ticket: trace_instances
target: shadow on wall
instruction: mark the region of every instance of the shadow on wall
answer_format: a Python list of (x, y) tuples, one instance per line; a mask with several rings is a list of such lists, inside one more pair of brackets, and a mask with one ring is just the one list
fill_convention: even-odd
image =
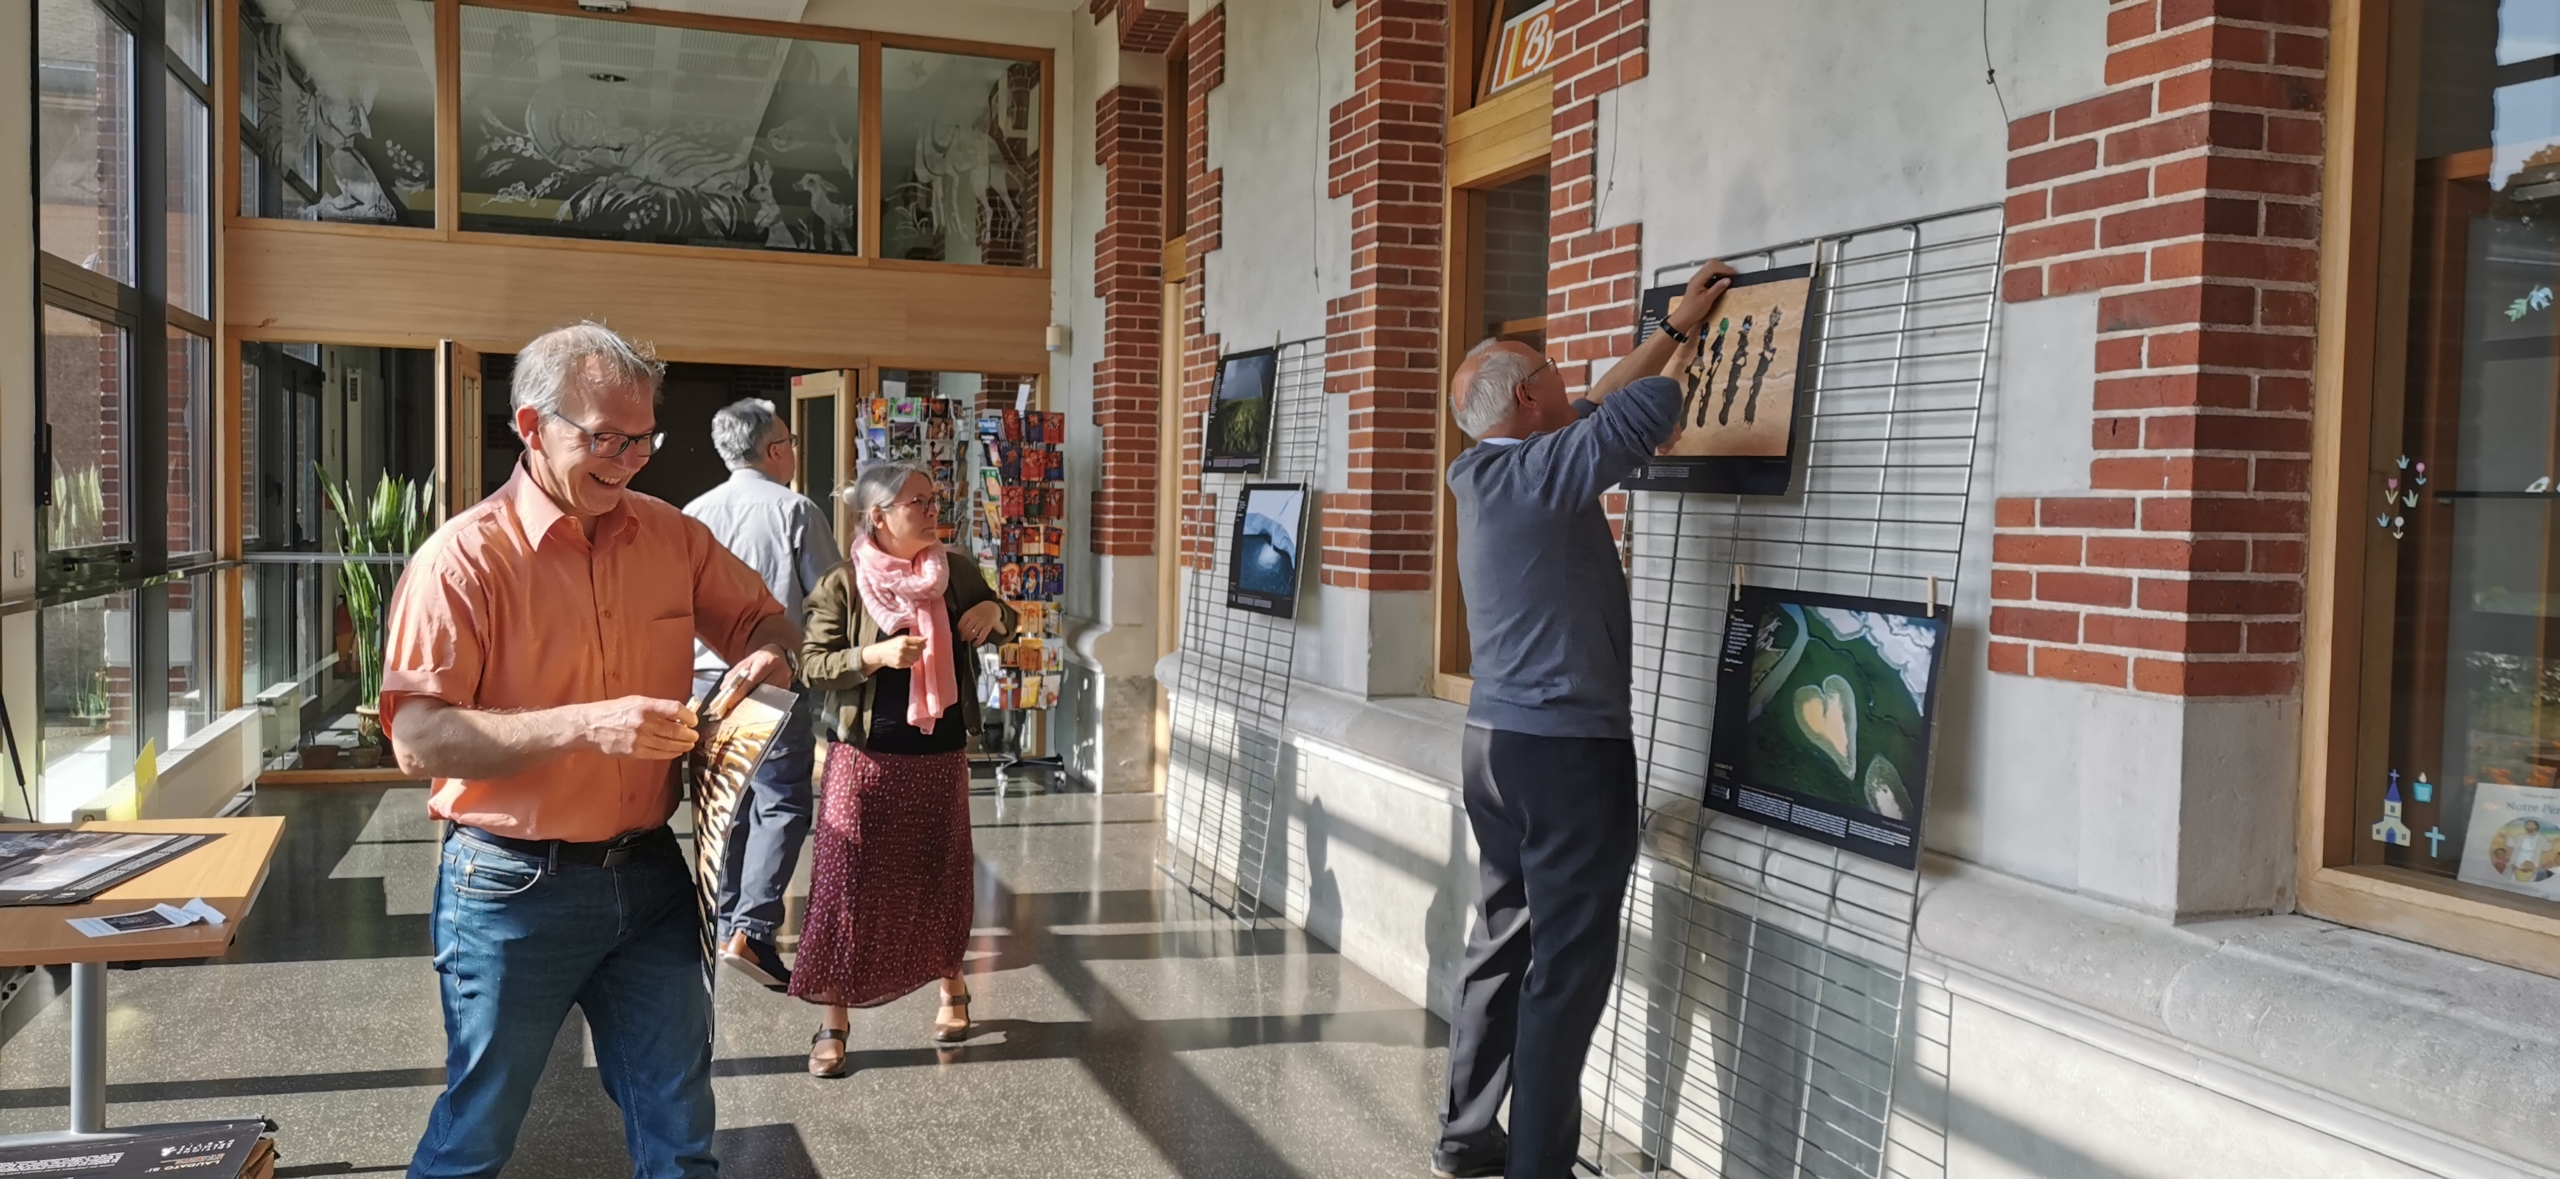
[[(1454, 881), (1451, 866), (1472, 863), (1470, 832), (1462, 812), (1452, 810), (1445, 825), (1445, 857), (1435, 862), (1407, 845), (1329, 810), (1312, 786), (1305, 756), (1294, 742), (1282, 744), (1278, 779), (1284, 794), (1273, 802), (1274, 837), (1288, 839), (1293, 833), (1303, 846), (1303, 919), (1299, 922), (1308, 935), (1339, 950), (1344, 940), (1345, 896), (1333, 858), (1337, 841), (1378, 864), (1434, 888), (1423, 922), (1427, 970), (1424, 1005), (1444, 1020), (1467, 937), (1474, 899), (1474, 880)], [(1269, 859), (1261, 894), (1267, 905), (1285, 911), (1292, 896), (1290, 873), (1294, 857), (1284, 852)]]

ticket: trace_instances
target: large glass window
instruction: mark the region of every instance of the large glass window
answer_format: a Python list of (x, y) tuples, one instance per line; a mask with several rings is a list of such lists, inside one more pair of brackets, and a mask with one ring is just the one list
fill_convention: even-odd
[(166, 547), (173, 560), (212, 549), (211, 460), (208, 429), (212, 346), (210, 340), (173, 327), (167, 332), (167, 500)]
[(208, 142), (210, 117), (206, 103), (175, 76), (166, 90), (167, 197), (165, 211), (168, 297), (171, 306), (205, 319), (211, 317), (211, 224), (208, 216), (211, 176)]
[(240, 59), (242, 74), (242, 213), (251, 216), (388, 225), (433, 226), (435, 198), (433, 0), (241, 0)]
[(44, 658), (40, 680), (43, 705), (43, 787), (38, 808), (43, 819), (59, 822), (132, 770), (139, 743), (133, 658), (135, 617), (130, 593), (118, 593), (45, 608), (39, 617), (38, 630)]
[(37, 28), (38, 150), (41, 249), (123, 283), (132, 282), (134, 37), (93, 0), (38, 0)]
[(1041, 66), (1038, 62), (893, 48), (882, 50), (882, 255), (887, 257), (1013, 266), (1039, 266), (1038, 233), (1042, 134)]
[(115, 325), (54, 306), (44, 308), (44, 454), (51, 460), (44, 516), (44, 544), (49, 551), (60, 553), (126, 541), (125, 419), (128, 359), (126, 332)]
[(851, 254), (860, 247), (860, 45), (468, 7), (462, 10), (462, 228), (490, 232)]
[(163, 591), (166, 595), (168, 687), (167, 694), (167, 741), (172, 748), (206, 728), (222, 713), (220, 620), (217, 598), (220, 575), (203, 574), (168, 584)]
[(2374, 468), (2356, 517), (2388, 587), (2375, 604), (2391, 619), (2386, 729), (2369, 739), (2357, 783), (2353, 862), (2459, 881), (2508, 897), (2560, 902), (2560, 488), (2560, 173), (2560, 5), (2548, 0), (2432, 0), (2423, 7), (2405, 380), (2376, 382)]
[(38, 0), (36, 12), (39, 293), (42, 302), (38, 430), (26, 440), (37, 461), (41, 548), (38, 685), (44, 749), (37, 810), (59, 819), (133, 772), (135, 751), (147, 740), (166, 751), (230, 701), (201, 633), (214, 622), (207, 591), (182, 576), (211, 560), (210, 315), (214, 251), (207, 68), (214, 52), (206, 0)]

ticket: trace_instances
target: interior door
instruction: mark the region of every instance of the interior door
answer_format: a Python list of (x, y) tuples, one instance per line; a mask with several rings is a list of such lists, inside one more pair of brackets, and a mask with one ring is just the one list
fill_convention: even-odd
[(438, 346), (435, 416), (436, 446), (436, 472), (433, 492), (435, 513), (440, 521), (476, 502), (482, 493), (482, 379), (481, 356), (476, 350), (447, 339)]

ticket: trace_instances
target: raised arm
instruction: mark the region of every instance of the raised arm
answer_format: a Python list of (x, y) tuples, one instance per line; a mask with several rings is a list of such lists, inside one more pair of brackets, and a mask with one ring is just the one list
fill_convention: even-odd
[(1539, 500), (1555, 510), (1570, 510), (1595, 499), (1607, 488), (1621, 481), (1675, 434), (1682, 397), (1681, 386), (1666, 377), (1650, 376), (1626, 388), (1626, 394), (1594, 407), (1577, 422), (1561, 431), (1538, 435), (1519, 445), (1515, 478), (1523, 479)]
[[(1618, 361), (1582, 395), (1596, 405), (1633, 381), (1662, 373), (1681, 342), (1669, 331), (1656, 331), (1626, 356)], [(1666, 315), (1666, 322), (1682, 336), (1694, 337), (1726, 290), (1735, 271), (1722, 261), (1710, 261), (1694, 273), (1682, 295)]]

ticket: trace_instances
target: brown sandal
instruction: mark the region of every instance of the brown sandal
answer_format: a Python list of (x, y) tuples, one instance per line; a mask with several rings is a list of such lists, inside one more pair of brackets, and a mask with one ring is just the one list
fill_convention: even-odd
[[(941, 1006), (933, 1025), (933, 1040), (942, 1043), (957, 1043), (966, 1040), (970, 1033), (971, 1023), (968, 1014), (970, 996), (966, 992), (955, 998), (946, 993), (941, 996)], [(953, 1012), (958, 1012), (956, 1019), (950, 1017)]]
[[(822, 1027), (812, 1038), (807, 1067), (812, 1076), (822, 1078), (840, 1078), (847, 1072), (847, 1057), (845, 1047), (848, 1031)], [(822, 1054), (820, 1046), (833, 1044), (833, 1051)]]

